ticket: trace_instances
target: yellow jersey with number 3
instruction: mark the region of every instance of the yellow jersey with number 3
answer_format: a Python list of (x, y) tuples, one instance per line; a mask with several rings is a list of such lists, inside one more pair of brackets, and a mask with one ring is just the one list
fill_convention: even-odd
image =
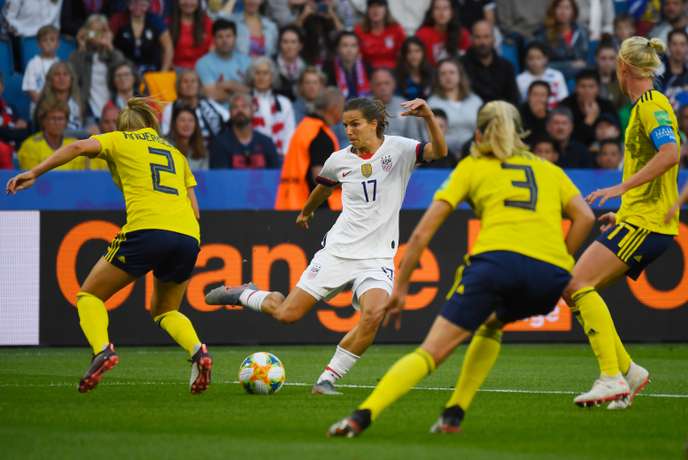
[[(649, 90), (642, 95), (633, 106), (625, 136), (625, 145), (623, 175), (624, 182), (644, 167), (664, 144), (677, 144), (677, 158), (680, 152), (678, 125), (673, 109), (667, 97), (655, 90)], [(677, 180), (679, 168), (677, 164), (661, 175), (643, 185), (634, 188), (623, 194), (620, 208), (617, 214), (617, 222), (626, 222), (654, 232), (672, 235), (678, 235), (678, 211), (669, 223), (664, 223), (664, 217), (678, 198), (678, 187)]]
[(490, 251), (511, 251), (546, 262), (570, 271), (574, 264), (574, 258), (567, 252), (562, 227), (562, 214), (564, 208), (572, 198), (580, 194), (579, 190), (559, 167), (531, 154), (523, 154), (501, 161), (493, 157), (468, 157), (462, 160), (434, 196), (434, 200), (442, 200), (454, 207), (466, 199), (481, 221), (481, 230), (470, 254), (477, 254)]
[(152, 127), (140, 130), (129, 132), (117, 131), (91, 136), (101, 144), (101, 150), (98, 157), (107, 162), (115, 182), (122, 191), (125, 199), (127, 221), (121, 232), (149, 229), (167, 230), (191, 236), (200, 241), (200, 232), (186, 188), (197, 186), (185, 156), (163, 139)]

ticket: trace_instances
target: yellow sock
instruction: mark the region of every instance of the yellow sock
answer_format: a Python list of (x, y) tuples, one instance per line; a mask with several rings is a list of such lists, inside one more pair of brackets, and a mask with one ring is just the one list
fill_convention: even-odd
[(413, 352), (406, 355), (396, 362), (387, 372), (370, 395), (358, 408), (361, 409), (369, 409), (371, 412), (371, 419), (375, 420), (382, 411), (406, 393), (417, 383), (424, 377), (435, 370), (435, 363), (433, 358), (429, 353), (419, 347)]
[(619, 360), (617, 359), (616, 334), (612, 318), (604, 301), (594, 288), (588, 286), (573, 293), (572, 298), (583, 326), (584, 331), (588, 338), (592, 349), (598, 361), (601, 374), (611, 376), (619, 374)]
[(183, 348), (192, 356), (201, 344), (201, 343), (191, 322), (185, 315), (178, 311), (170, 311), (154, 317), (154, 321), (163, 329)]
[(475, 395), (489, 373), (495, 363), (501, 347), (501, 341), (502, 333), (500, 329), (493, 329), (482, 325), (475, 333), (466, 352), (463, 362), (461, 372), (454, 391), (445, 407), (450, 407), (456, 405), (460, 406), (464, 411), (467, 411)]
[(100, 352), (110, 343), (107, 330), (109, 321), (107, 311), (103, 301), (89, 293), (80, 291), (77, 295), (77, 308), (80, 321), (80, 325), (95, 355)]

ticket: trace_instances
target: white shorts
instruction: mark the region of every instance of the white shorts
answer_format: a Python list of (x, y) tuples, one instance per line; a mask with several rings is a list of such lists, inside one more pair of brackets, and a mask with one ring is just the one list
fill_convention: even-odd
[(345, 259), (329, 254), (326, 249), (321, 249), (314, 256), (309, 265), (303, 273), (296, 286), (307, 292), (318, 300), (328, 300), (344, 290), (351, 289), (353, 293), (352, 306), (358, 310), (360, 306), (359, 301), (360, 297), (367, 291), (374, 288), (382, 289), (391, 294), (394, 276), (394, 262), (392, 258), (372, 259)]

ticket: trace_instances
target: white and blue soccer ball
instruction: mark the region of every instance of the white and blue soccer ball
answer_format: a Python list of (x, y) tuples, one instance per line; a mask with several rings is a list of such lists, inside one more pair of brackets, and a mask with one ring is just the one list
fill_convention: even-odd
[(274, 355), (268, 352), (257, 352), (250, 355), (244, 359), (239, 369), (239, 380), (244, 389), (251, 394), (270, 395), (280, 390), (286, 379), (285, 369), (281, 361)]

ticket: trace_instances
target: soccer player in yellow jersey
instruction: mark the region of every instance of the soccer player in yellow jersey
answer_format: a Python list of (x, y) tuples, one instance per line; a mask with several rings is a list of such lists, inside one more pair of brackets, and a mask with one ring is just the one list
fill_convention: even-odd
[(192, 365), (190, 389), (193, 394), (203, 392), (210, 383), (212, 362), (205, 345), (201, 343), (189, 319), (178, 311), (199, 251), (198, 209), (193, 188), (196, 182), (183, 155), (159, 136), (157, 116), (144, 98), (132, 98), (117, 119), (117, 131), (99, 135), (64, 146), (32, 169), (10, 179), (6, 187), (8, 193), (12, 194), (32, 186), (39, 176), (79, 156), (106, 159), (115, 182), (122, 190), (125, 200), (127, 221), (104, 255), (94, 266), (77, 295), (77, 307), (81, 327), (94, 353), (91, 364), (79, 384), (79, 392), (87, 392), (98, 384), (103, 374), (118, 363), (119, 358), (108, 338), (108, 317), (104, 302), (125, 286), (152, 270), (154, 275), (154, 287), (151, 303), (151, 313), (155, 322), (190, 354)]
[(597, 405), (611, 400), (609, 409), (623, 409), (630, 405), (634, 397), (649, 381), (649, 372), (632, 361), (619, 337), (608, 309), (597, 290), (624, 276), (636, 279), (645, 267), (665, 251), (678, 231), (678, 210), (674, 209), (666, 222), (665, 216), (677, 199), (677, 180), (679, 156), (679, 137), (677, 120), (668, 99), (653, 88), (653, 80), (662, 64), (659, 55), (666, 49), (661, 40), (636, 37), (627, 38), (622, 44), (617, 57), (617, 75), (621, 90), (634, 102), (625, 136), (623, 179), (621, 184), (592, 192), (586, 199), (592, 204), (598, 199), (601, 206), (610, 198), (621, 196), (621, 206), (617, 213), (610, 212), (600, 216), (602, 235), (583, 252), (572, 273), (573, 279), (565, 293), (567, 302), (584, 329), (600, 367), (600, 376), (589, 391), (575, 397), (574, 402), (581, 406)]
[[(331, 426), (328, 432), (330, 436), (357, 436), (385, 409), (443, 362), (458, 345), (473, 334), (456, 387), (437, 422), (430, 429), (434, 432), (457, 432), (474, 396), (491, 369), (499, 353), (502, 327), (507, 323), (534, 315), (546, 314), (552, 310), (571, 278), (570, 271), (574, 264), (572, 256), (584, 241), (594, 222), (594, 215), (575, 186), (560, 168), (528, 152), (520, 137), (520, 118), (515, 107), (503, 101), (492, 101), (479, 111), (475, 136), (470, 156), (461, 161), (435, 195), (433, 202), (413, 232), (402, 260), (387, 308), (387, 320), (396, 316), (397, 326), (409, 287), (410, 275), (417, 265), (420, 255), (440, 226), (460, 202), (467, 201), (481, 220), (481, 231), (471, 253), (457, 272), (457, 277), (444, 305), (420, 348), (397, 361), (382, 379), (368, 398), (349, 416)], [(564, 239), (562, 228), (562, 213), (573, 221), (568, 234)]]

